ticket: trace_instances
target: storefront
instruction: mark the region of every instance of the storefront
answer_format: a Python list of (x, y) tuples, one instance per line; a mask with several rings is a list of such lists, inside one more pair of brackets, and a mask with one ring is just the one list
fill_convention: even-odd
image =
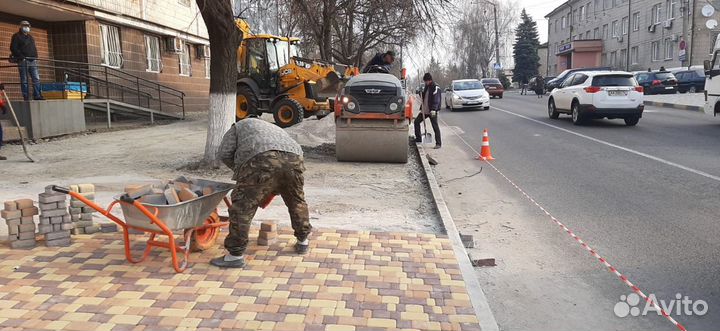
[(576, 40), (569, 43), (559, 45), (556, 54), (557, 74), (567, 69), (578, 68), (596, 67), (601, 66), (603, 45), (601, 40)]

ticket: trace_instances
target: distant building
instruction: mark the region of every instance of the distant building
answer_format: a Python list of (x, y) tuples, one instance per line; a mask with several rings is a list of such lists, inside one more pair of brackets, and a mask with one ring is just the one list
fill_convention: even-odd
[[(207, 110), (209, 78), (209, 52), (207, 31), (194, 0), (75, 0), (71, 1), (53, 0), (5, 0), (0, 8), (0, 51), (9, 54), (10, 36), (18, 30), (20, 20), (28, 20), (32, 26), (31, 32), (36, 41), (40, 59), (77, 62), (87, 64), (83, 72), (99, 78), (103, 74), (90, 69), (101, 66), (114, 69), (182, 91), (186, 94), (184, 102), (187, 110)], [(43, 68), (41, 72), (41, 81), (62, 81), (63, 76), (59, 69)], [(5, 70), (1, 72), (3, 82), (18, 82), (17, 71)], [(127, 79), (118, 79), (113, 81), (115, 88)], [(138, 86), (128, 80), (126, 86)], [(133, 91), (121, 91), (129, 95)], [(158, 101), (148, 99), (148, 103)]]
[(615, 69), (635, 71), (641, 70), (678, 67), (702, 64), (711, 51), (713, 42), (720, 31), (717, 26), (706, 27), (707, 21), (712, 19), (719, 20), (720, 16), (717, 12), (707, 17), (702, 15), (701, 10), (707, 3), (703, 1), (693, 0), (568, 0), (545, 16), (548, 20), (548, 74), (554, 75), (568, 68), (599, 66), (608, 66)]
[(544, 76), (548, 76), (548, 45), (549, 44), (545, 43), (539, 46), (537, 51), (539, 59), (539, 62), (538, 73)]

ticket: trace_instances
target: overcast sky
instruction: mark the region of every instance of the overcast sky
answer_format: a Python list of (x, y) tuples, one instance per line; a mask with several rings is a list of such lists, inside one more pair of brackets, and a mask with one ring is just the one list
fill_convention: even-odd
[(538, 30), (540, 37), (540, 42), (543, 43), (547, 41), (547, 22), (544, 16), (546, 15), (555, 8), (565, 2), (565, 0), (518, 0), (520, 5), (525, 8), (527, 11), (538, 24)]

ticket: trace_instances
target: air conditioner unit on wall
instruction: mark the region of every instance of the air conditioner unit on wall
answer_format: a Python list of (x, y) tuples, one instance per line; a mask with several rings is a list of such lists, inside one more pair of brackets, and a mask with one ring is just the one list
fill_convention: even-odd
[(171, 36), (167, 36), (166, 38), (165, 36), (165, 47), (167, 52), (176, 53), (181, 53), (183, 44), (182, 40), (179, 38)]
[(648, 31), (651, 32), (655, 32), (656, 26), (655, 24), (648, 26)]
[(674, 21), (670, 20), (666, 20), (668, 21), (663, 22), (663, 27), (667, 29), (673, 28), (672, 27), (672, 22)]
[(196, 48), (198, 58), (203, 58), (205, 59), (210, 58), (210, 49), (209, 45), (198, 45)]

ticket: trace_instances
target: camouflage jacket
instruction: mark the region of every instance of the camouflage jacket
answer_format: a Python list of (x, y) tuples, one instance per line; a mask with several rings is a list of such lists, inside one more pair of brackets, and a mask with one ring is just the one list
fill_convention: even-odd
[(281, 151), (303, 156), (302, 147), (282, 129), (273, 124), (263, 120), (254, 118), (248, 118), (235, 123), (231, 128), (224, 136), (217, 154), (218, 158), (236, 173), (250, 159), (259, 154), (270, 151)]

